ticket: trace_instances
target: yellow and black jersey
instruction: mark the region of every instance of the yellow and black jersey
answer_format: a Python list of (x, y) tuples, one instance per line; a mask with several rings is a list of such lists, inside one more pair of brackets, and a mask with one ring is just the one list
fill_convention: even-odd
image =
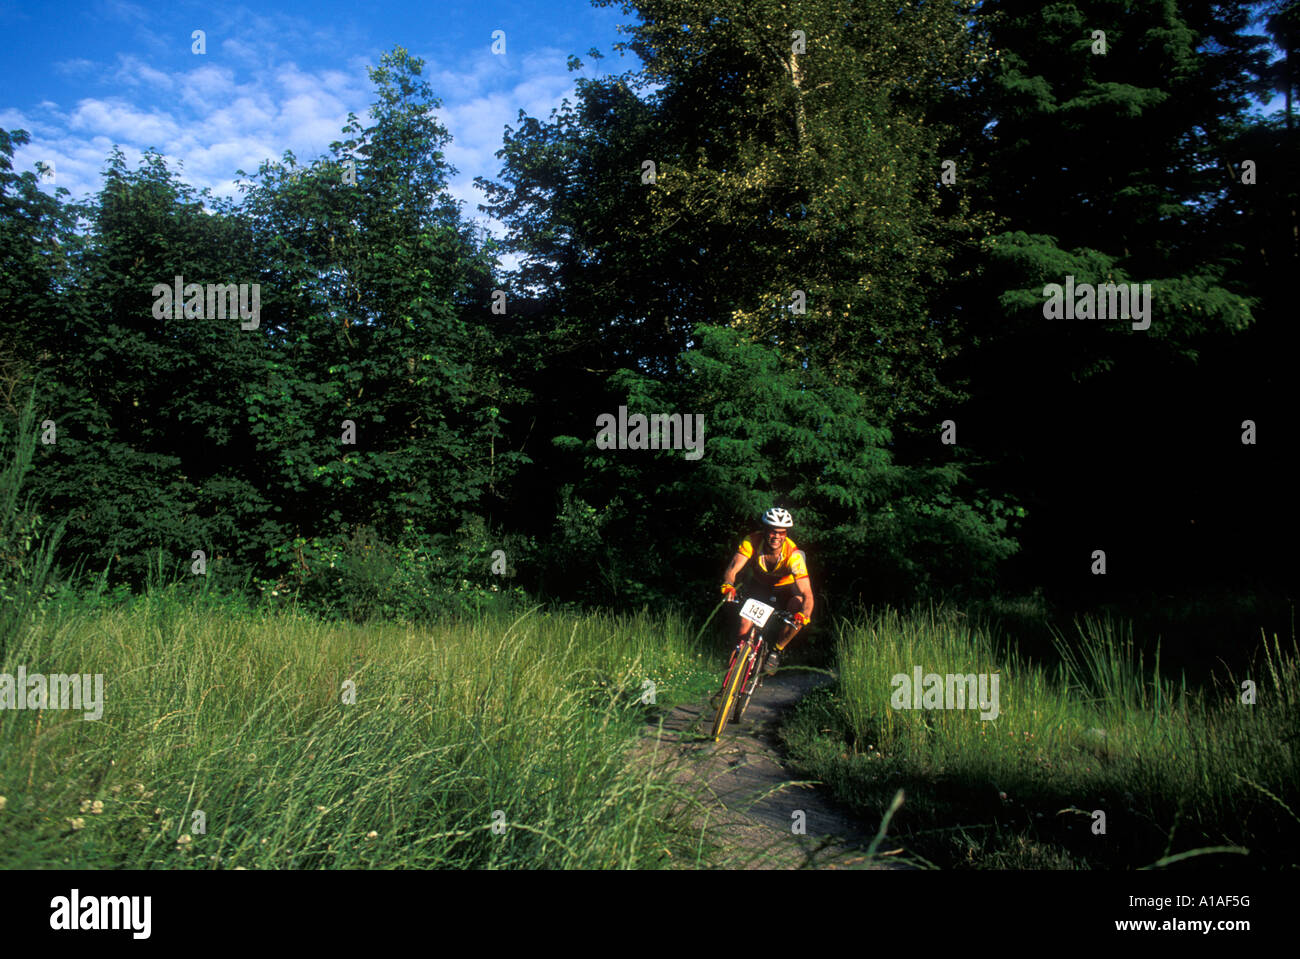
[(767, 535), (763, 530), (751, 532), (739, 545), (736, 551), (754, 561), (746, 564), (757, 582), (769, 587), (781, 587), (793, 584), (796, 580), (809, 577), (804, 554), (788, 536), (782, 543), (780, 557), (770, 570), (764, 562), (763, 555), (765, 549), (764, 542)]

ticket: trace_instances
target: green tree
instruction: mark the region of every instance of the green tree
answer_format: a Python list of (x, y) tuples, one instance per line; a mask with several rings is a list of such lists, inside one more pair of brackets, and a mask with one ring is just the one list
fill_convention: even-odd
[(659, 111), (654, 147), (645, 154), (660, 161), (656, 188), (644, 192), (650, 220), (640, 232), (706, 237), (708, 269), (698, 279), (720, 282), (728, 295), (707, 321), (726, 321), (761, 341), (807, 357), (835, 379), (859, 391), (878, 422), (893, 423), (954, 397), (932, 372), (956, 340), (958, 316), (938, 299), (948, 265), (978, 227), (941, 184), (945, 142), (952, 132), (935, 120), (935, 107), (975, 74), (982, 52), (968, 25), (973, 4), (866, 5), (830, 0), (699, 3), (692, 0), (650, 0), (624, 5), (640, 14), (628, 44), (646, 63), (638, 79), (659, 86), (652, 98)]
[[(629, 415), (675, 412), (702, 420), (705, 447), (697, 460), (679, 450), (598, 450), (588, 434), (556, 440), (583, 458), (583, 478), (565, 496), (566, 575), (574, 577), (590, 600), (636, 603), (664, 595), (678, 600), (714, 585), (722, 564), (761, 511), (774, 503), (789, 507), (797, 516), (796, 541), (812, 555), (818, 593), (896, 601), (991, 585), (998, 563), (1017, 549), (1007, 530), (1011, 509), (990, 497), (972, 499), (961, 468), (898, 465), (889, 450), (890, 430), (875, 424), (863, 398), (810, 365), (804, 367), (733, 327), (697, 327), (694, 346), (680, 357), (679, 376), (666, 380), (625, 369), (614, 376), (613, 388), (623, 392)], [(589, 527), (599, 532), (586, 544), (574, 532)], [(752, 403), (754, 382), (763, 383), (762, 406)]]
[[(791, 498), (831, 546), (850, 535), (854, 559), (837, 567), (860, 569), (863, 550), (882, 560), (867, 578), (885, 592), (901, 595), (942, 570), (907, 566), (902, 557), (939, 529), (938, 496), (947, 495), (958, 513), (973, 495), (956, 463), (935, 471), (922, 464), (873, 473), (845, 451), (835, 416), (858, 417), (866, 434), (852, 436), (885, 456), (890, 424), (917, 420), (956, 396), (933, 372), (956, 343), (960, 316), (943, 283), (949, 264), (973, 258), (980, 223), (967, 212), (969, 200), (941, 184), (942, 160), (960, 128), (935, 122), (932, 114), (966, 92), (982, 55), (963, 4), (894, 8), (827, 2), (749, 3), (640, 2), (623, 6), (640, 20), (625, 29), (644, 69), (599, 81), (579, 79), (577, 102), (555, 111), (547, 123), (524, 116), (506, 133), (499, 182), (480, 181), (523, 263), (514, 283), (535, 298), (524, 328), (545, 360), (534, 377), (536, 474), (561, 489), (554, 549), (592, 596), (637, 598), (670, 586), (685, 561), (694, 576), (714, 577), (715, 553), (762, 498)], [(699, 410), (710, 425), (709, 465), (682, 463), (678, 453), (648, 470), (640, 457), (592, 450), (595, 417), (630, 401), (655, 397), (657, 412)], [(731, 397), (697, 395), (697, 361), (721, 363), (719, 323), (730, 329)], [(989, 507), (976, 525), (989, 534), (973, 565), (990, 564), (1007, 552), (990, 516)], [(755, 430), (765, 438), (741, 460), (719, 455)], [(798, 448), (811, 432), (819, 438), (815, 453)], [(806, 310), (791, 308), (796, 290), (806, 299)], [(882, 506), (865, 526), (866, 502)]]
[[(243, 204), (271, 287), (267, 300), (270, 353), (267, 379), (241, 394), (262, 456), (274, 473), (290, 535), (276, 556), (281, 563), (293, 562), (299, 578), (319, 577), (341, 542), (366, 529), (388, 543), (429, 542), (447, 564), (461, 568), (466, 560), (457, 532), (490, 505), (523, 457), (502, 446), (505, 405), (518, 397), (506, 373), (505, 338), (493, 329), (491, 251), (480, 246), (445, 189), (453, 171), (442, 152), (450, 138), (433, 113), (441, 105), (421, 76), (423, 63), (398, 46), (370, 74), (377, 88), (372, 125), (363, 128), (354, 116), (327, 156), (302, 169), (290, 154), (282, 164), (264, 163)], [(345, 420), (355, 425), (355, 446), (343, 445)]]
[(624, 4), (640, 16), (626, 45), (645, 61), (641, 72), (599, 81), (578, 80), (578, 105), (565, 105), (548, 124), (526, 118), (506, 135), (501, 182), (482, 181), (524, 261), (520, 284), (547, 290), (545, 314), (559, 326), (550, 342), (577, 369), (599, 377), (627, 362), (664, 372), (685, 345), (693, 324), (725, 322), (814, 362), (865, 397), (873, 413), (887, 423), (931, 408), (954, 395), (931, 372), (955, 340), (957, 315), (939, 299), (946, 266), (978, 227), (939, 182), (947, 131), (926, 113), (976, 69), (979, 53), (962, 4), (890, 8), (833, 2), (703, 4), (689, 0)]
[[(84, 209), (43, 194), (32, 174), (8, 174), (15, 135), (0, 143), (0, 254), (11, 269), (0, 289), (0, 320), (5, 326), (7, 389), (37, 384), (37, 413), (56, 422), (59, 442), (41, 447), (32, 489), (52, 514), (70, 519), (65, 554), (98, 570), (115, 562), (121, 575), (139, 583), (160, 553), (165, 569), (187, 569), (195, 548), (232, 571), (322, 583), (331, 562), (350, 549), (366, 564), (427, 594), (430, 575), (458, 582), (488, 570), (486, 514), (503, 500), (521, 454), (502, 445), (506, 405), (519, 399), (508, 372), (509, 342), (492, 326), (492, 247), (463, 222), (447, 191), (446, 132), (432, 114), (439, 104), (420, 77), (422, 64), (398, 47), (371, 73), (378, 89), (372, 124), (364, 129), (354, 116), (330, 155), (301, 168), (293, 157), (264, 165), (240, 202), (215, 200), (186, 186), (154, 151), (133, 172), (117, 150), (108, 161), (103, 188)], [(157, 283), (170, 289), (178, 274), (186, 284), (236, 284), (260, 291), (258, 325), (186, 306), (179, 316), (155, 303)], [(356, 446), (342, 445), (345, 419), (355, 424)], [(86, 224), (85, 238), (75, 235), (79, 215)]]
[[(1213, 570), (1210, 556), (1190, 560), (1196, 541), (1191, 521), (1213, 507), (1187, 477), (1229, 470), (1231, 389), (1212, 359), (1229, 348), (1258, 319), (1257, 291), (1238, 270), (1243, 248), (1236, 233), (1221, 228), (1242, 195), (1231, 183), (1255, 72), (1264, 65), (1263, 42), (1245, 33), (1249, 12), (1241, 5), (1206, 2), (1071, 0), (1044, 5), (1026, 0), (987, 0), (977, 22), (995, 55), (966, 104), (980, 132), (967, 141), (969, 176), (958, 183), (997, 224), (986, 244), (980, 268), (954, 286), (964, 304), (968, 344), (939, 374), (957, 384), (969, 384), (970, 401), (947, 411), (961, 426), (961, 443), (997, 466), (982, 476), (988, 485), (1013, 492), (1029, 508), (1025, 575), (1100, 584), (1081, 561), (1103, 540), (1119, 564), (1109, 579), (1143, 587)], [(1045, 284), (1064, 284), (1068, 275), (1078, 283), (1150, 283), (1151, 328), (1136, 331), (1131, 320), (1046, 320), (1043, 313)], [(1220, 436), (1228, 443), (1207, 459), (1205, 443)]]
[[(235, 515), (267, 508), (237, 454), (239, 423), (223, 402), (233, 385), (254, 376), (258, 350), (239, 329), (239, 317), (216, 321), (157, 313), (153, 286), (171, 287), (176, 274), (191, 282), (238, 282), (248, 278), (246, 234), (234, 218), (205, 206), (206, 197), (180, 183), (157, 154), (148, 153), (139, 171), (129, 171), (120, 152), (115, 151), (105, 172), (105, 186), (89, 205), (58, 204), (58, 196), (45, 200), (64, 237), (55, 236), (46, 262), (64, 264), (62, 277), (46, 289), (55, 300), (43, 314), (18, 312), (11, 322), (30, 327), (13, 341), (36, 349), (31, 368), (40, 420), (53, 421), (57, 441), (40, 446), (41, 465), (32, 488), (51, 511), (70, 520), (61, 555), (97, 570), (120, 562), (119, 573), (135, 580), (143, 578), (153, 552), (160, 549), (174, 570), (200, 548), (213, 560), (240, 551), (241, 537)], [(88, 227), (84, 235), (66, 235), (80, 217)], [(227, 456), (209, 456), (214, 447)]]

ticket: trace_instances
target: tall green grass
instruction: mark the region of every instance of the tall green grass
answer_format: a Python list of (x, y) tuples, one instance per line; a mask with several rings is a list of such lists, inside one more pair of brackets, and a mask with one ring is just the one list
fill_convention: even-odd
[[(697, 693), (716, 671), (683, 621), (670, 617), (486, 613), (474, 619), (426, 627), (326, 623), (291, 612), (254, 611), (232, 603), (206, 603), (164, 590), (112, 607), (51, 612), (5, 652), (0, 672), (101, 673), (105, 676), (104, 716), (93, 722), (72, 711), (0, 711), (0, 867), (260, 868), (636, 868), (689, 860), (700, 843), (686, 831), (686, 798), (629, 756), (646, 719), (651, 681), (658, 707)], [(354, 683), (355, 704), (342, 701)]]
[(31, 469), (37, 443), (33, 392), (28, 398), (13, 430), (7, 430), (0, 420), (0, 657), (14, 636), (26, 628), (54, 589), (55, 570), (52, 562), (67, 521), (49, 522), (35, 509), (31, 499), (23, 494), (24, 479)]
[[(1050, 669), (1023, 659), (1010, 645), (956, 611), (931, 609), (904, 615), (890, 609), (841, 624), (837, 638), (840, 678), (837, 690), (807, 701), (785, 732), (799, 764), (868, 814), (879, 816), (901, 786), (908, 798), (895, 821), (917, 852), (949, 866), (1143, 866), (1209, 847), (1233, 847), (1259, 865), (1294, 866), (1299, 827), (1295, 749), (1300, 735), (1300, 660), (1294, 638), (1288, 647), (1272, 636), (1247, 676), (1223, 676), (1198, 693), (1159, 672), (1159, 653), (1149, 663), (1135, 645), (1131, 629), (1109, 618), (1081, 620), (1072, 636), (1057, 635), (1060, 663)], [(903, 710), (891, 708), (892, 676), (911, 675), (914, 665), (929, 673), (998, 673), (1000, 716), (989, 722), (967, 709)], [(1249, 677), (1257, 688), (1255, 705), (1245, 705), (1240, 683)], [(1095, 831), (1095, 809), (1106, 813), (1106, 832)]]

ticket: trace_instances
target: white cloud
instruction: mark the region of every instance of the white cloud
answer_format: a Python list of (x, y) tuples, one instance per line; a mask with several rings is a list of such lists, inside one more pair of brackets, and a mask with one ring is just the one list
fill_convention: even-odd
[(102, 0), (97, 5), (102, 15), (109, 19), (140, 23), (148, 20), (148, 14), (144, 7), (121, 0)]
[[(69, 111), (47, 100), (34, 111), (0, 110), (0, 125), (30, 129), (34, 141), (14, 158), (20, 169), (31, 169), (36, 159), (56, 163), (57, 183), (78, 198), (101, 189), (101, 174), (113, 145), (119, 144), (133, 169), (145, 148), (159, 148), (183, 181), (221, 196), (238, 196), (236, 170), (255, 172), (263, 160), (278, 161), (287, 149), (305, 165), (328, 152), (329, 142), (345, 138), (341, 129), (351, 111), (366, 125), (373, 92), (365, 67), (376, 65), (379, 56), (344, 55), (342, 38), (322, 32), (320, 25), (278, 15), (270, 19), (240, 9), (220, 14), (208, 30), (208, 57), (190, 56), (188, 34), (173, 25), (150, 40), (169, 44), (172, 52), (142, 57), (120, 53), (111, 67), (78, 58), (60, 62), (61, 73), (112, 84), (110, 95), (80, 97)], [(492, 55), (487, 40), (471, 53), (427, 54), (424, 77), (443, 104), (437, 116), (453, 137), (446, 158), (459, 171), (448, 187), (453, 198), (463, 201), (462, 214), (500, 237), (505, 230), (477, 209), (486, 198), (473, 183), (474, 176), (498, 177), (501, 163), (495, 157), (506, 125), (516, 126), (519, 109), (544, 121), (572, 90), (575, 76), (566, 69), (567, 52), (552, 46), (503, 57)], [(158, 25), (144, 8), (114, 0), (100, 6), (101, 15), (128, 21), (137, 37)], [(314, 70), (285, 55), (278, 44), (282, 37), (307, 40), (323, 65)]]
[(85, 131), (87, 135), (106, 135), (114, 140), (146, 147), (153, 146), (163, 147), (179, 133), (179, 126), (173, 118), (156, 112), (145, 112), (120, 99), (107, 100), (83, 99), (68, 119), (68, 125), (72, 130)]
[(173, 77), (163, 71), (153, 68), (135, 56), (119, 55), (119, 66), (112, 76), (114, 84), (133, 87), (142, 86), (153, 91), (160, 90), (170, 90), (174, 84)]
[(11, 108), (0, 110), (0, 126), (6, 130), (21, 129), (32, 130), (32, 123), (22, 111)]
[(93, 61), (83, 58), (76, 58), (54, 62), (54, 67), (57, 72), (64, 75), (75, 76), (89, 74), (99, 69), (99, 65)]
[[(544, 121), (573, 90), (573, 75), (567, 71), (565, 54), (555, 48), (546, 48), (521, 58), (517, 78), (510, 88), (465, 99), (447, 94), (439, 117), (454, 138), (447, 150), (447, 158), (459, 171), (449, 186), (450, 195), (464, 202), (462, 214), (487, 228), (496, 237), (504, 236), (504, 226), (477, 209), (488, 198), (472, 181), (476, 175), (495, 180), (499, 175), (501, 162), (493, 155), (501, 148), (505, 126), (517, 127), (519, 109)], [(455, 76), (454, 91), (459, 93), (484, 88), (487, 77), (499, 82), (500, 78), (492, 76), (501, 68), (502, 57), (485, 52), (468, 64), (469, 70)], [(449, 76), (443, 71), (431, 80), (436, 95), (443, 93), (435, 82)]]
[(210, 109), (213, 102), (227, 100), (237, 93), (239, 89), (235, 81), (234, 74), (229, 68), (212, 65), (204, 65), (178, 76), (181, 101), (201, 114)]

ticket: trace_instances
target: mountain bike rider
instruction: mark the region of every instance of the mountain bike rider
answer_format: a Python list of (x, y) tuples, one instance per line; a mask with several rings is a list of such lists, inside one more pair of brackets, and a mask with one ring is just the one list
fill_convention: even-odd
[[(753, 586), (745, 591), (747, 595), (762, 593), (761, 600), (775, 595), (779, 606), (794, 614), (795, 623), (784, 626), (782, 635), (768, 655), (763, 667), (767, 675), (774, 675), (780, 665), (780, 655), (802, 627), (807, 624), (814, 606), (814, 600), (804, 554), (786, 534), (793, 526), (793, 517), (785, 509), (773, 507), (762, 515), (761, 522), (765, 528), (750, 533), (739, 545), (723, 576), (721, 591), (726, 599), (736, 599), (735, 577), (748, 565)], [(745, 637), (753, 624), (740, 617), (736, 641)]]

